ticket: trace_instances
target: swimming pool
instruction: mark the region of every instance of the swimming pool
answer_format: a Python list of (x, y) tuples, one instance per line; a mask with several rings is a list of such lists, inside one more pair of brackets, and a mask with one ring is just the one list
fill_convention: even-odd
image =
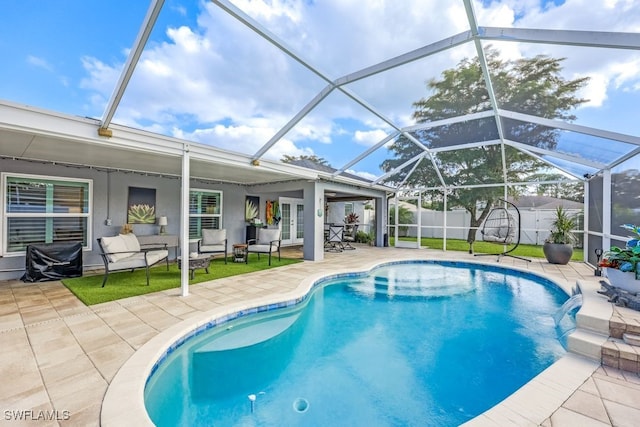
[(166, 357), (149, 380), (145, 392), (146, 410), (157, 425), (328, 425), (390, 425), (457, 425), (477, 415), (500, 401), (565, 353), (556, 337), (553, 315), (568, 296), (550, 282), (529, 274), (473, 264), (444, 262), (403, 262), (379, 267), (366, 276), (360, 274), (344, 275), (318, 284), (312, 294), (296, 307), (248, 316), (213, 328), (187, 341)]

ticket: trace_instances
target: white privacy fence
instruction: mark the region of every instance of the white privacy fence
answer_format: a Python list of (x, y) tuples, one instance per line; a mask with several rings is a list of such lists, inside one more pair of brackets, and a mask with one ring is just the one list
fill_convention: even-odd
[[(520, 209), (521, 223), (521, 243), (526, 244), (542, 245), (549, 234), (556, 215), (555, 209)], [(421, 214), (421, 237), (430, 238), (444, 238), (444, 212), (440, 211), (423, 210)], [(459, 239), (466, 240), (470, 222), (470, 214), (463, 210), (447, 211), (447, 239)], [(400, 225), (398, 227), (406, 227), (406, 233), (400, 232), (400, 236), (417, 237), (417, 221), (412, 224)], [(567, 209), (566, 212), (571, 215), (581, 214), (582, 210), (573, 210)], [(482, 241), (482, 235), (478, 229), (475, 240)], [(577, 232), (578, 238), (582, 230), (582, 224), (579, 224)], [(509, 211), (516, 217), (516, 211)]]

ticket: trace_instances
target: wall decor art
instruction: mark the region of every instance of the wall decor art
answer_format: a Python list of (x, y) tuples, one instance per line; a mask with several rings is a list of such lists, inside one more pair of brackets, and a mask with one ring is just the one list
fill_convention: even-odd
[(156, 211), (155, 207), (156, 203), (156, 189), (133, 187), (129, 187), (127, 210), (127, 224), (155, 224), (156, 220)]
[(259, 206), (260, 198), (256, 196), (246, 196), (245, 207), (245, 221), (248, 223), (252, 222), (254, 219), (259, 217)]

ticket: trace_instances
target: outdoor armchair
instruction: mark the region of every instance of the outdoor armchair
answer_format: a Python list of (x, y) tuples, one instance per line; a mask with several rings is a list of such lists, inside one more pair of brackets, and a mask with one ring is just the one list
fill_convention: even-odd
[(202, 229), (202, 238), (198, 242), (198, 253), (208, 254), (215, 253), (224, 253), (224, 262), (227, 263), (228, 241), (226, 233), (226, 229)]
[(343, 245), (343, 249), (348, 250), (352, 250), (357, 249), (350, 244), (355, 243), (356, 239), (357, 231), (360, 224), (347, 224), (344, 228), (343, 238), (342, 239)]
[(342, 243), (343, 239), (344, 230), (344, 226), (340, 225), (333, 225), (333, 224), (329, 226), (328, 235), (325, 245), (325, 251), (342, 252), (344, 248)]
[(278, 259), (280, 262), (281, 256), (280, 248), (281, 244), (281, 240), (280, 229), (275, 228), (271, 229), (267, 228), (257, 229), (257, 239), (248, 239), (247, 256), (244, 263), (248, 263), (249, 255), (251, 253), (257, 253), (259, 258), (261, 253), (268, 253), (269, 259), (269, 265), (271, 265), (271, 257), (273, 252), (278, 252)]

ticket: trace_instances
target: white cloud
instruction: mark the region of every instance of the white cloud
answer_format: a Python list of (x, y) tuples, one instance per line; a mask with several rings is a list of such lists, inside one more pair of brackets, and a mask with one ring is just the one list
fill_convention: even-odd
[[(601, 107), (607, 98), (607, 89), (610, 80), (604, 74), (593, 74), (586, 76), (590, 78), (589, 84), (579, 91), (578, 96), (588, 101), (579, 108), (592, 107)], [(575, 78), (585, 77), (583, 76), (575, 76)]]
[(378, 177), (377, 176), (371, 173), (363, 171), (358, 171), (350, 169), (349, 168), (346, 172), (372, 181), (376, 179)]
[(30, 64), (43, 69), (47, 71), (53, 71), (53, 66), (46, 60), (44, 58), (38, 57), (32, 55), (28, 55), (27, 58), (27, 62)]
[(198, 129), (190, 133), (182, 131), (174, 133), (174, 136), (191, 140), (215, 146), (222, 149), (233, 151), (254, 154), (264, 145), (259, 142), (273, 133), (273, 129), (254, 126), (249, 126), (243, 125), (233, 126), (216, 125), (209, 128)]
[(368, 147), (372, 146), (376, 144), (388, 136), (387, 132), (377, 129), (379, 130), (365, 131), (356, 131), (354, 135), (354, 139), (358, 144), (363, 145)]
[[(274, 129), (266, 127), (252, 126), (231, 126), (217, 125), (212, 128), (202, 129), (189, 133), (177, 128), (173, 130), (173, 136), (175, 137), (215, 146), (225, 150), (254, 154), (264, 146), (260, 141), (270, 138), (275, 133)], [(275, 160), (279, 160), (286, 154), (294, 156), (315, 154), (310, 149), (298, 148), (290, 139), (282, 138), (266, 153), (265, 158)]]
[(637, 84), (640, 79), (640, 57), (636, 57), (629, 61), (618, 63), (614, 63), (609, 66), (609, 69), (614, 77), (615, 89), (622, 88), (629, 84)]

